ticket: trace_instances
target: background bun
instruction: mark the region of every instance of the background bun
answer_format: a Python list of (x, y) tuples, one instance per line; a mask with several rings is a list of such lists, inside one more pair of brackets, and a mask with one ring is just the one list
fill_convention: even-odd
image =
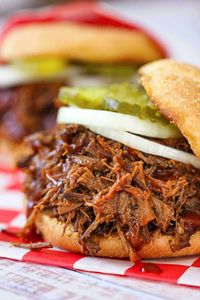
[[(78, 241), (78, 233), (74, 231), (72, 225), (68, 225), (65, 230), (65, 224), (61, 223), (55, 218), (51, 218), (48, 216), (38, 212), (35, 222), (37, 228), (41, 233), (45, 239), (50, 242), (54, 245), (73, 252), (80, 253), (84, 254), (84, 250)], [(139, 251), (136, 253), (142, 258), (150, 258), (171, 257), (200, 254), (200, 232), (198, 232), (191, 237), (190, 242), (191, 246), (182, 249), (178, 251), (174, 252), (170, 249), (169, 242), (172, 238), (168, 236), (155, 235), (149, 244), (146, 245)], [(135, 253), (130, 253), (130, 250), (128, 246), (122, 242), (118, 235), (112, 235), (96, 240), (99, 244), (101, 250), (97, 254), (97, 256), (109, 257), (122, 258), (127, 258), (131, 256), (131, 260), (134, 261), (136, 257)]]
[(161, 58), (163, 55), (160, 48), (145, 34), (136, 30), (131, 30), (123, 28), (92, 26), (82, 24), (78, 24), (66, 22), (54, 22), (52, 23), (37, 23), (27, 24), (23, 26), (17, 26), (7, 33), (2, 41), (0, 49), (0, 57), (4, 60), (14, 60), (29, 57), (36, 57), (47, 56), (62, 57), (68, 60), (72, 60), (84, 62), (129, 62), (144, 63)]
[(200, 158), (200, 69), (190, 65), (167, 59), (163, 59), (146, 65), (139, 69), (139, 73), (141, 76), (141, 81), (147, 93), (152, 101), (158, 108), (161, 114), (177, 125), (190, 144), (193, 151)]
[(20, 159), (23, 152), (23, 155), (28, 155), (30, 152), (29, 148), (25, 146), (25, 145), (23, 142), (19, 143), (13, 142), (8, 139), (4, 138), (1, 135), (0, 142), (0, 155), (3, 159), (3, 164), (5, 164), (7, 168), (8, 167), (12, 168), (16, 168), (17, 163)]

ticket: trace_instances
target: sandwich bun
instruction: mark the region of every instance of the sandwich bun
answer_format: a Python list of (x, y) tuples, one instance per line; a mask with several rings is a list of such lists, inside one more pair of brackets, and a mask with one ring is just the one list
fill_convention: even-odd
[(29, 150), (25, 145), (23, 142), (17, 143), (5, 138), (1, 136), (0, 141), (0, 155), (2, 159), (2, 164), (9, 168), (16, 168), (17, 160), (18, 162), (22, 155), (23, 154), (29, 154)]
[(26, 24), (23, 26), (17, 26), (8, 32), (2, 40), (0, 50), (0, 58), (6, 61), (9, 61), (26, 58), (43, 57), (59, 57), (67, 60), (73, 61), (103, 63), (116, 63), (125, 62), (144, 63), (152, 61), (163, 57), (163, 53), (156, 43), (144, 33), (140, 31), (123, 28), (110, 27), (71, 23), (69, 22), (54, 22), (50, 23), (36, 23)]
[(140, 68), (139, 73), (141, 77), (141, 81), (149, 97), (164, 117), (168, 119), (177, 126), (188, 141), (193, 151), (197, 157), (200, 157), (200, 69), (188, 64), (181, 63), (173, 60), (166, 59), (164, 60), (160, 60), (144, 66)]
[[(128, 245), (124, 244), (118, 235), (111, 235), (100, 238), (101, 237), (97, 237), (96, 240), (99, 244), (100, 250), (96, 255), (102, 257), (125, 258), (129, 258), (131, 255), (131, 260), (135, 260), (138, 256), (141, 258), (151, 258), (172, 257), (176, 257), (188, 255), (194, 255), (200, 253), (200, 231), (191, 236), (190, 241), (190, 246), (174, 252), (171, 250), (169, 242), (173, 242), (173, 237), (165, 235), (155, 235), (148, 244), (144, 246), (137, 252), (137, 256), (134, 257), (132, 253), (130, 253), (130, 249)], [(79, 242), (79, 235), (77, 231), (76, 233), (71, 225), (66, 225), (60, 222), (56, 219), (43, 214), (41, 212), (37, 214), (35, 222), (37, 228), (44, 238), (55, 246), (77, 253), (88, 254), (83, 248)]]

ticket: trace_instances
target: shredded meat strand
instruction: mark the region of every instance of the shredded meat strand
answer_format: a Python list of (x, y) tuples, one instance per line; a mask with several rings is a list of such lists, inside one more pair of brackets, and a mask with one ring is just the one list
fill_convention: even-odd
[(45, 82), (29, 83), (22, 85), (1, 89), (0, 90), (0, 133), (3, 138), (9, 139), (13, 142), (20, 142), (27, 135), (40, 130), (45, 129), (51, 128), (55, 123), (57, 110), (54, 105), (54, 100), (57, 95), (59, 88), (65, 83), (61, 80), (57, 82)]
[(12, 243), (12, 245), (16, 247), (28, 249), (32, 250), (36, 250), (46, 248), (52, 248), (53, 246), (48, 242), (36, 242), (34, 243)]

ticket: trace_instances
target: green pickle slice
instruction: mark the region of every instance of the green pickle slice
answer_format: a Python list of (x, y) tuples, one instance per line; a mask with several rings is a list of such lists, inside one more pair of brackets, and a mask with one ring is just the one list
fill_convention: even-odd
[[(159, 122), (163, 124), (169, 125), (169, 121), (162, 117), (148, 97), (144, 90), (140, 85), (127, 83), (120, 83), (102, 87), (81, 88), (73, 87), (64, 87), (60, 89), (59, 96), (60, 103), (66, 105), (70, 105), (77, 106), (81, 108), (94, 109), (98, 109), (122, 113), (131, 115), (136, 116), (142, 119), (147, 119), (153, 122)], [(171, 124), (170, 126), (175, 126)]]
[(103, 64), (90, 63), (86, 64), (83, 64), (83, 70), (85, 74), (90, 75), (99, 75), (108, 77), (112, 76), (113, 77), (129, 77), (133, 75), (137, 72), (138, 67), (137, 65), (129, 64)]
[(49, 75), (63, 71), (66, 69), (66, 63), (64, 60), (57, 58), (25, 58), (27, 59), (17, 60), (12, 62), (13, 67), (34, 75)]

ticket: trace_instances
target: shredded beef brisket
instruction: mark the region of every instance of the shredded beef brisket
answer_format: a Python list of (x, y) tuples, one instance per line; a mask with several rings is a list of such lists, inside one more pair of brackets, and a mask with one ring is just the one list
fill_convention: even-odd
[(34, 83), (8, 88), (0, 89), (0, 135), (14, 142), (18, 142), (22, 140), (25, 136), (29, 134), (43, 129), (47, 129), (52, 127), (55, 123), (56, 117), (56, 109), (53, 103), (54, 99), (57, 95), (59, 89), (63, 84), (65, 82), (59, 81), (57, 82), (50, 82)]
[(48, 242), (37, 242), (35, 243), (12, 243), (12, 245), (19, 248), (23, 248), (33, 250), (35, 250), (47, 248), (52, 248), (53, 246)]
[[(35, 214), (40, 210), (51, 217), (55, 217), (66, 225), (70, 223), (79, 234), (80, 242), (86, 251), (92, 255), (99, 251), (99, 245), (94, 242), (94, 236), (104, 236), (117, 233), (125, 244), (136, 251), (149, 242), (154, 234), (160, 234), (174, 236), (174, 242), (170, 246), (173, 251), (188, 246), (191, 235), (200, 229), (200, 171), (188, 165), (163, 158), (149, 155), (127, 147), (117, 142), (98, 136), (84, 127), (76, 125), (61, 125), (48, 132), (35, 134), (26, 139), (32, 150), (32, 154), (20, 161), (19, 165), (27, 175), (24, 185), (24, 190), (28, 200), (28, 212), (29, 218), (26, 229), (34, 223)], [(186, 141), (174, 140), (173, 146), (182, 149), (190, 149)]]

